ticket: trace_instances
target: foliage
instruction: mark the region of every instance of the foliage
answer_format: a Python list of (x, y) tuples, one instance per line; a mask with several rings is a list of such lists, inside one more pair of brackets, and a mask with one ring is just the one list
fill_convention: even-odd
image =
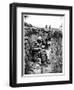
[[(24, 50), (25, 54), (24, 58), (25, 68), (25, 74), (34, 74), (39, 73), (37, 74), (42, 73), (61, 73), (62, 71), (62, 36), (63, 38), (62, 33), (63, 32), (58, 29), (49, 28), (48, 32), (46, 29), (47, 28), (39, 28), (27, 23), (23, 24), (25, 25), (24, 33), (25, 31), (24, 38), (25, 36), (24, 43)], [(48, 58), (46, 50), (48, 51), (49, 58)], [(50, 49), (50, 53), (49, 51)]]

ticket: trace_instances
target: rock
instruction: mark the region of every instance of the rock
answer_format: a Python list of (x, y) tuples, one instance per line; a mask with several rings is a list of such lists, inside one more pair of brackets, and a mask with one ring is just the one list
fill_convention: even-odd
[(34, 63), (32, 67), (32, 70), (34, 74), (40, 74), (41, 72), (41, 68), (39, 64), (38, 63)]
[(43, 73), (48, 73), (52, 72), (53, 68), (52, 69), (52, 65), (47, 65), (49, 66), (43, 66)]

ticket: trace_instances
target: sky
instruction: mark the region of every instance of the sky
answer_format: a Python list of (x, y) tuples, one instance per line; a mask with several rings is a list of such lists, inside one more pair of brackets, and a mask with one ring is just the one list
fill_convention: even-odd
[[(37, 26), (37, 27), (45, 27), (45, 25), (51, 25), (51, 27), (53, 27), (53, 28), (59, 28), (61, 24), (62, 26), (64, 26), (64, 16), (43, 16), (43, 15), (26, 15), (26, 16), (28, 16), (26, 19), (24, 18), (24, 23), (26, 21), (28, 23), (32, 24), (33, 26)], [(25, 16), (25, 15), (24, 15)]]

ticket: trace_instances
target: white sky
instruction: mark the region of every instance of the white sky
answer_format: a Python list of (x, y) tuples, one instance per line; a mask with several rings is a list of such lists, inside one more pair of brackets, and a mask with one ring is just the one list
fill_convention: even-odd
[(51, 25), (51, 27), (55, 28), (59, 28), (61, 24), (62, 25), (64, 26), (64, 16), (49, 16), (35, 15), (25, 15), (28, 16), (26, 19), (24, 17), (24, 23), (26, 21), (28, 23), (32, 24), (34, 26), (41, 27), (45, 27), (45, 25)]

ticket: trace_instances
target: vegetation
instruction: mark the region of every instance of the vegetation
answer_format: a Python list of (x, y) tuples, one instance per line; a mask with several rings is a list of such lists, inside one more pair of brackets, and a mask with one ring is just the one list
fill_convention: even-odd
[(62, 31), (58, 29), (54, 28), (51, 28), (51, 26), (49, 26), (49, 29), (46, 25), (45, 28), (42, 28), (36, 27), (32, 25), (25, 22), (24, 25), (25, 26), (24, 31), (25, 32), (24, 35), (24, 49), (25, 55), (24, 59), (25, 67), (25, 74), (33, 74), (48, 73), (61, 73), (62, 71), (62, 36), (63, 38), (62, 34)]

